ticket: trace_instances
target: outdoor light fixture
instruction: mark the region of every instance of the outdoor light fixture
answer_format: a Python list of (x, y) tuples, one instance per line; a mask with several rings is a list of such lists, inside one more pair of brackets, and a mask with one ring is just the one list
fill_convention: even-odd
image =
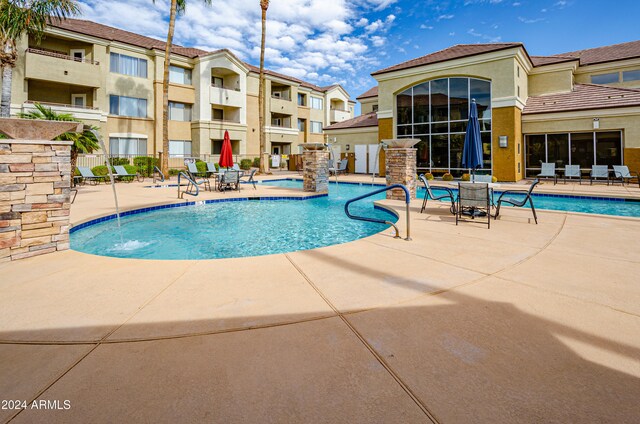
[(348, 151), (350, 150), (350, 145), (348, 144), (347, 143), (345, 148), (347, 152)]
[(508, 145), (508, 136), (499, 136), (499, 147), (504, 148), (506, 148)]
[(593, 118), (593, 129), (599, 129), (600, 127), (599, 118)]

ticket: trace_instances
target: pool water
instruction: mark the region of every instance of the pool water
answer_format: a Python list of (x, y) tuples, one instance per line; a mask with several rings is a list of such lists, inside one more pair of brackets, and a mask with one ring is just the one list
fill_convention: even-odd
[[(205, 259), (256, 256), (310, 249), (347, 242), (375, 234), (388, 228), (388, 225), (351, 220), (344, 214), (344, 205), (347, 200), (369, 192), (378, 187), (340, 184), (331, 184), (329, 196), (305, 200), (271, 200), (223, 202), (156, 210), (122, 217), (122, 240), (115, 220), (109, 220), (74, 231), (71, 235), (71, 248), (85, 253), (124, 258), (157, 259)], [(384, 198), (386, 194), (382, 193), (352, 204), (349, 209), (356, 214), (395, 222), (398, 218), (385, 211), (374, 209), (373, 201)], [(301, 181), (276, 181), (265, 183), (282, 187), (301, 188)]]

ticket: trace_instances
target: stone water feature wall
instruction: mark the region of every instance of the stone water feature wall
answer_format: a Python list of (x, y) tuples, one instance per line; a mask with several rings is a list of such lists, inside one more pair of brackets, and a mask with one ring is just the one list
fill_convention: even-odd
[(328, 185), (329, 173), (328, 169), (329, 153), (322, 144), (310, 143), (305, 148), (303, 155), (303, 162), (304, 167), (303, 178), (303, 189), (305, 192), (328, 193)]
[[(416, 199), (417, 176), (416, 178), (417, 166), (417, 148), (385, 148), (385, 154), (386, 182), (387, 186), (394, 184), (402, 184), (406, 186), (410, 193), (411, 199)], [(405, 200), (405, 192), (401, 189), (394, 189), (386, 192), (386, 199)]]
[[(0, 139), (0, 262), (24, 258), (69, 249), (70, 175), (70, 163), (71, 141), (30, 140), (22, 139)], [(54, 128), (52, 136), (44, 131), (39, 133), (52, 138), (65, 131), (62, 127), (70, 128), (69, 123), (57, 123), (47, 127), (48, 131)], [(46, 122), (30, 123), (31, 127), (38, 127)], [(11, 135), (11, 131), (0, 126), (5, 133)], [(71, 128), (78, 127), (76, 122)]]

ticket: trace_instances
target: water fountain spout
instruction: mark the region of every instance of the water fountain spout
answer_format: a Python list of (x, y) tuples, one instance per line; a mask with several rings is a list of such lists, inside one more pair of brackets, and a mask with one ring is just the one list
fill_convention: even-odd
[[(120, 215), (118, 201), (113, 173), (111, 167), (111, 158), (105, 146), (103, 139), (95, 129), (88, 129), (97, 139), (104, 154), (107, 159), (107, 168), (113, 193), (114, 198), (118, 229), (121, 233)], [(122, 240), (122, 234), (120, 234), (121, 238)]]

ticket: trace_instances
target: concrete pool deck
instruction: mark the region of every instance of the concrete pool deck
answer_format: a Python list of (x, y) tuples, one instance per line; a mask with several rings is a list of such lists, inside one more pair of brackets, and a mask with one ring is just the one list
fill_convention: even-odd
[[(71, 251), (0, 264), (0, 400), (25, 400), (29, 407), (24, 411), (0, 409), (0, 422), (313, 422), (392, 423), (637, 422), (640, 384), (640, 219), (539, 211), (539, 225), (534, 224), (529, 210), (505, 209), (489, 230), (477, 223), (456, 223), (446, 206), (431, 201), (425, 214), (419, 214), (421, 201), (412, 202), (412, 242), (393, 239), (388, 231), (349, 243), (312, 250), (260, 257), (189, 261), (156, 261), (108, 258)], [(72, 224), (114, 212), (110, 186), (82, 187), (71, 210)], [(144, 189), (148, 182), (116, 185), (123, 210), (176, 201), (176, 188)], [(639, 187), (545, 183), (536, 191), (640, 198)], [(290, 196), (299, 191), (258, 185), (258, 190), (244, 186), (239, 196)], [(34, 400), (59, 401), (60, 410), (30, 408)], [(404, 230), (402, 202), (382, 201), (400, 212), (399, 226)], [(205, 192), (197, 200), (239, 195)], [(371, 182), (371, 177), (341, 176), (340, 180)]]

